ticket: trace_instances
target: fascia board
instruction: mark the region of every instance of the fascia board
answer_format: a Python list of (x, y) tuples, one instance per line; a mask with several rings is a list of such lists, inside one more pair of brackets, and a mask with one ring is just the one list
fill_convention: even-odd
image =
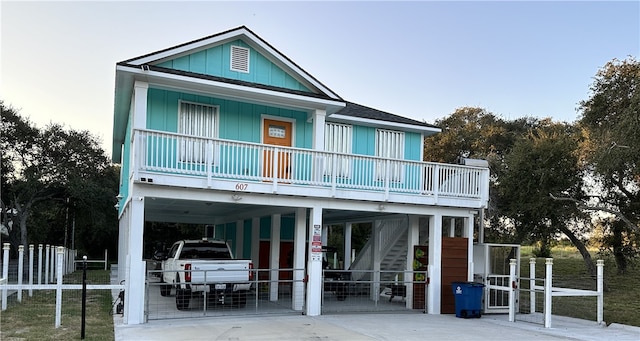
[(350, 116), (335, 114), (329, 116), (329, 120), (334, 120), (338, 122), (351, 123), (356, 123), (360, 125), (367, 126), (385, 128), (392, 128), (404, 131), (417, 132), (427, 136), (442, 132), (440, 128), (422, 126), (378, 120), (369, 119), (365, 118)]
[(200, 93), (204, 95), (214, 96), (247, 102), (248, 101), (261, 104), (284, 106), (292, 109), (301, 110), (313, 110), (320, 109), (325, 110), (329, 113), (334, 113), (346, 106), (344, 102), (286, 93), (265, 89), (255, 88), (234, 84), (179, 75), (169, 74), (161, 72), (118, 65), (116, 70), (120, 72), (126, 72), (135, 75), (136, 79), (146, 82), (153, 86), (172, 90), (191, 91)]

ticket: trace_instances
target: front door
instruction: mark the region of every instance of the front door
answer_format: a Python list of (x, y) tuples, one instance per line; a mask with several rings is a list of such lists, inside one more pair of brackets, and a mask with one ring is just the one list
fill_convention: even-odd
[[(265, 177), (275, 177), (286, 180), (290, 179), (291, 165), (290, 163), (291, 159), (290, 152), (275, 148), (265, 148), (263, 155), (263, 173)], [(264, 119), (263, 138), (263, 144), (285, 147), (292, 147), (292, 122), (274, 120), (270, 119)]]

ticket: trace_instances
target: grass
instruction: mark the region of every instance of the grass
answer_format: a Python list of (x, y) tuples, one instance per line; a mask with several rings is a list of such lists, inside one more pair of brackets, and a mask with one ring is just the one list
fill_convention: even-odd
[[(626, 275), (618, 275), (614, 260), (610, 258), (604, 258), (605, 263), (604, 270), (604, 281), (605, 285), (603, 317), (607, 324), (616, 323), (636, 326), (640, 326), (640, 310), (638, 306), (640, 302), (640, 266), (630, 266)], [(592, 290), (596, 289), (595, 280), (589, 276), (581, 256), (575, 248), (566, 247), (552, 249), (553, 265), (553, 286)], [(593, 297), (554, 297), (552, 301), (553, 314), (592, 320), (596, 320), (597, 299)], [(530, 248), (523, 247), (521, 251), (521, 277), (529, 277), (529, 258), (532, 258)], [(536, 260), (536, 278), (544, 278), (545, 260), (540, 258)], [(599, 258), (592, 253), (594, 261)], [(527, 283), (522, 283), (523, 287), (528, 287)], [(541, 307), (536, 309), (541, 312)]]
[[(81, 290), (63, 290), (61, 324), (60, 328), (55, 328), (55, 290), (34, 290), (31, 298), (25, 290), (22, 296), (22, 303), (9, 300), (7, 310), (0, 313), (0, 339), (10, 341), (27, 340), (81, 340), (81, 310), (82, 303), (81, 296)], [(85, 340), (114, 340), (113, 318), (110, 313), (112, 305), (112, 296), (110, 290), (87, 290), (85, 322)], [(64, 277), (64, 283), (81, 283), (81, 272), (79, 271)], [(103, 270), (98, 271), (88, 271), (88, 278), (105, 277), (105, 272), (108, 279), (108, 272)], [(106, 283), (102, 280), (96, 280), (102, 283)]]

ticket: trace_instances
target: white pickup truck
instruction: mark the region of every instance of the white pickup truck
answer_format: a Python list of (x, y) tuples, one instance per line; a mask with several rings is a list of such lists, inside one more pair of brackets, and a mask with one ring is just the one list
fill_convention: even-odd
[(176, 290), (176, 306), (179, 311), (189, 308), (190, 299), (194, 294), (205, 295), (208, 301), (223, 304), (231, 303), (232, 306), (242, 307), (246, 305), (247, 293), (250, 290), (253, 278), (252, 264), (250, 260), (242, 260), (234, 259), (231, 251), (227, 243), (223, 241), (197, 240), (181, 240), (174, 243), (161, 265), (162, 273), (160, 291), (161, 296), (168, 296), (173, 286)]

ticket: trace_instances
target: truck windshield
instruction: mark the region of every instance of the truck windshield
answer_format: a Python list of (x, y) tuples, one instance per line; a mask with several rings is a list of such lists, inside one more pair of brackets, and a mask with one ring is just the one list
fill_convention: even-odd
[(204, 244), (198, 243), (200, 244), (185, 244), (182, 249), (181, 256), (182, 259), (209, 259), (213, 260), (226, 259), (231, 259), (231, 255), (226, 246), (221, 246)]

